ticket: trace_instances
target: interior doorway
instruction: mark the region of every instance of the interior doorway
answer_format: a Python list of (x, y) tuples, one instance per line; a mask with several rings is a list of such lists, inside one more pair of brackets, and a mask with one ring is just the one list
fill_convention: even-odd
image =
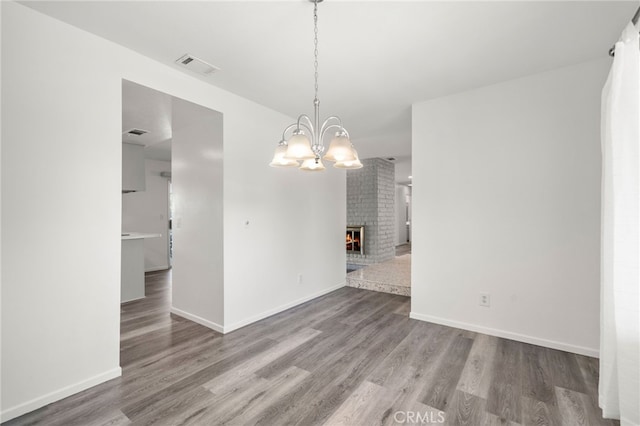
[[(154, 235), (144, 241), (143, 256), (136, 260), (140, 266), (143, 294), (135, 300), (121, 304), (121, 350), (138, 338), (128, 324), (128, 318), (135, 312), (134, 318), (148, 311), (149, 316), (162, 314), (162, 326), (170, 328), (175, 321), (190, 321), (222, 324), (224, 266), (223, 260), (222, 157), (223, 117), (221, 113), (191, 102), (127, 80), (122, 80), (122, 143), (135, 145), (144, 154), (136, 173), (144, 175), (146, 182), (132, 191), (123, 191), (123, 228), (132, 232)], [(170, 313), (186, 318), (181, 320)]]

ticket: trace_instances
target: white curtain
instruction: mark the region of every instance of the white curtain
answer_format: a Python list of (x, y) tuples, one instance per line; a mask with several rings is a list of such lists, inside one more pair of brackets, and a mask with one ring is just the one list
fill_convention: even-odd
[(615, 55), (610, 73), (602, 94), (602, 143), (603, 163), (602, 186), (601, 331), (600, 358), (599, 401), (605, 418), (619, 418), (622, 425), (640, 425), (640, 256), (640, 149), (640, 50), (638, 29), (630, 23), (615, 46)]

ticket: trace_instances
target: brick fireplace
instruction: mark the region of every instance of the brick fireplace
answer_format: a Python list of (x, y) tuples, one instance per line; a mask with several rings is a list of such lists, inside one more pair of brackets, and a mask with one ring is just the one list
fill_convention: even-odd
[(355, 251), (347, 245), (347, 263), (355, 265), (368, 265), (395, 258), (395, 165), (390, 161), (379, 158), (361, 160), (364, 168), (360, 169), (347, 171), (347, 234), (351, 228), (362, 228), (366, 233), (366, 238), (361, 239), (361, 244), (362, 251)]

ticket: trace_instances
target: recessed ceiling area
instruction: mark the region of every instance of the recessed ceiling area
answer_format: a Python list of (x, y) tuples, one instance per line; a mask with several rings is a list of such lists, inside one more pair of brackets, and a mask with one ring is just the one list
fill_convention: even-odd
[[(172, 96), (123, 79), (122, 86), (122, 114), (123, 142), (137, 144), (145, 146), (145, 158), (166, 161), (171, 161), (172, 117)], [(127, 131), (134, 129), (145, 129), (148, 133), (140, 135), (131, 134)]]
[[(411, 145), (411, 103), (460, 92), (607, 56), (607, 52), (637, 8), (637, 1), (470, 1), (358, 1), (326, 0), (319, 5), (319, 92), (321, 116), (336, 115), (341, 117), (361, 158), (396, 157), (397, 181), (406, 181), (410, 171)], [(23, 2), (27, 6), (127, 47), (170, 66), (183, 69), (174, 61), (187, 52), (222, 69), (213, 75), (205, 76), (182, 69), (185, 73), (293, 117), (313, 111), (313, 5), (307, 0), (285, 1), (128, 2), (92, 1)], [(276, 144), (280, 135), (260, 135), (266, 142)], [(152, 131), (142, 123), (136, 123), (141, 128)]]

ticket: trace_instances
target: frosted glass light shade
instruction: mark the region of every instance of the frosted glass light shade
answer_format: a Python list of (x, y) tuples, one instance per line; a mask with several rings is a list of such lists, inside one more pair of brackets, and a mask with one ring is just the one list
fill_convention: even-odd
[(274, 155), (273, 159), (269, 165), (272, 167), (298, 167), (300, 162), (293, 160), (289, 160), (285, 158), (285, 156), (287, 149), (287, 145), (283, 143), (277, 146)]
[(320, 158), (314, 159), (316, 158), (312, 159), (309, 159), (304, 161), (300, 167), (300, 170), (309, 171), (321, 171), (325, 170), (325, 166), (323, 164), (321, 159)]
[(356, 160), (353, 150), (352, 145), (348, 137), (343, 133), (337, 133), (335, 137), (331, 141), (329, 148), (323, 159), (329, 161), (335, 162), (354, 161)]
[(315, 153), (312, 151), (309, 139), (302, 132), (294, 134), (289, 140), (288, 143), (288, 147), (284, 158), (290, 160), (302, 160), (315, 159)]
[(351, 160), (339, 162), (336, 162), (334, 165), (335, 168), (346, 169), (359, 169), (363, 167), (363, 165), (360, 161), (358, 156), (356, 150), (352, 148), (355, 158), (355, 160)]

